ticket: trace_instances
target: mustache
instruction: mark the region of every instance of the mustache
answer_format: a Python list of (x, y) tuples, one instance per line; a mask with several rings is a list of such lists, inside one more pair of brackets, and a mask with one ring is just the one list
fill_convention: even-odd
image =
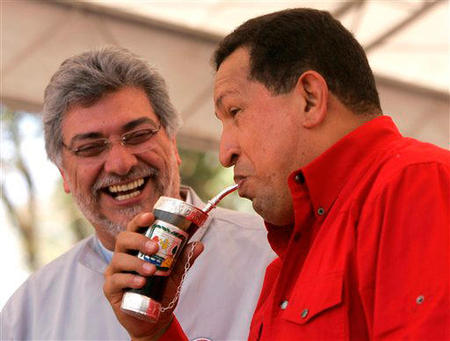
[(92, 193), (94, 194), (101, 189), (115, 184), (123, 182), (127, 182), (135, 180), (139, 178), (149, 177), (152, 178), (158, 178), (160, 174), (159, 170), (154, 167), (150, 166), (136, 166), (131, 169), (129, 173), (123, 176), (112, 174), (105, 174), (99, 177), (96, 181), (92, 187)]

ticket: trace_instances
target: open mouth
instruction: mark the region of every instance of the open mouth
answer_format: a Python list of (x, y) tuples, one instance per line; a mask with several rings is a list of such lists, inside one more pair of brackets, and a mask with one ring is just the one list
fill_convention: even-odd
[(115, 200), (120, 201), (130, 199), (137, 196), (141, 193), (145, 186), (149, 178), (148, 176), (144, 178), (137, 179), (128, 183), (117, 185), (112, 185), (107, 187), (103, 189), (103, 192), (113, 197)]

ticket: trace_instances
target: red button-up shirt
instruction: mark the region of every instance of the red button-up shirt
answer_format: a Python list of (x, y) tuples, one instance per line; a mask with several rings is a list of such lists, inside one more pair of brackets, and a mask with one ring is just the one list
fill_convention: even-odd
[(265, 281), (250, 329), (249, 340), (296, 340), (381, 339), (440, 340), (449, 339), (450, 313), (449, 282), (450, 259), (449, 248), (450, 212), (450, 152), (425, 143), (402, 137), (389, 117), (383, 116), (372, 120), (346, 136), (310, 164), (291, 175), (288, 181), (293, 200), (296, 226), (283, 228), (267, 225), (269, 242), (279, 257), (267, 268)]
[[(279, 257), (268, 266), (259, 301), (251, 324), (249, 340), (281, 341), (286, 340), (337, 340), (341, 339), (370, 340), (449, 340), (450, 312), (449, 279), (450, 264), (449, 243), (450, 217), (450, 152), (432, 145), (402, 137), (389, 117), (382, 116), (368, 122), (346, 136), (307, 166), (293, 173), (288, 180), (292, 195), (295, 214), (295, 226), (278, 227), (267, 224), (269, 242)], [(175, 322), (162, 340), (174, 340), (183, 335)]]

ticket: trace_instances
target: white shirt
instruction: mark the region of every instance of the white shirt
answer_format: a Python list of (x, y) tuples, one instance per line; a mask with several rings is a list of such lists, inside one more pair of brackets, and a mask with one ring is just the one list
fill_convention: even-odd
[[(182, 287), (180, 298), (175, 314), (184, 330), (190, 339), (205, 337), (215, 341), (226, 340), (246, 340), (250, 323), (262, 283), (265, 268), (275, 256), (266, 239), (266, 231), (260, 217), (218, 208), (213, 211), (204, 226), (198, 230), (192, 239), (201, 239), (206, 248), (190, 270)], [(102, 252), (96, 236), (91, 236), (78, 243), (69, 251), (33, 274), (16, 292), (7, 303), (1, 313), (1, 340), (60, 340), (65, 339), (90, 340), (129, 340), (129, 336), (125, 329), (119, 324), (102, 290), (104, 281), (103, 273), (108, 264)], [(186, 201), (200, 208), (204, 205), (190, 188)]]

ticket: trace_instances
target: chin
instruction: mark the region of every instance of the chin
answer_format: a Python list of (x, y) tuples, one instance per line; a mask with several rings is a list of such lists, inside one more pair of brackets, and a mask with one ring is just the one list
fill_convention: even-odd
[(281, 217), (274, 214), (267, 214), (263, 215), (258, 213), (264, 220), (265, 222), (275, 226), (286, 226), (293, 225), (294, 223), (294, 221), (292, 217)]
[(99, 216), (99, 220), (97, 221), (100, 225), (104, 227), (105, 230), (111, 230), (117, 233), (126, 230), (127, 224), (138, 214), (144, 212), (148, 212), (152, 210), (146, 210), (141, 206), (137, 205), (135, 206), (118, 209), (111, 215), (107, 214)]
[(266, 217), (268, 216), (267, 212), (258, 200), (257, 198), (252, 198), (254, 199), (248, 199), (252, 201), (252, 204), (253, 208), (257, 214), (261, 216), (265, 221), (267, 221)]
[(256, 199), (252, 199), (252, 204), (255, 212), (263, 218), (265, 222), (269, 223), (276, 226), (285, 226), (289, 225), (294, 224), (294, 215), (293, 211), (289, 210), (282, 210), (279, 208), (274, 208), (274, 203), (271, 201), (264, 201)]

